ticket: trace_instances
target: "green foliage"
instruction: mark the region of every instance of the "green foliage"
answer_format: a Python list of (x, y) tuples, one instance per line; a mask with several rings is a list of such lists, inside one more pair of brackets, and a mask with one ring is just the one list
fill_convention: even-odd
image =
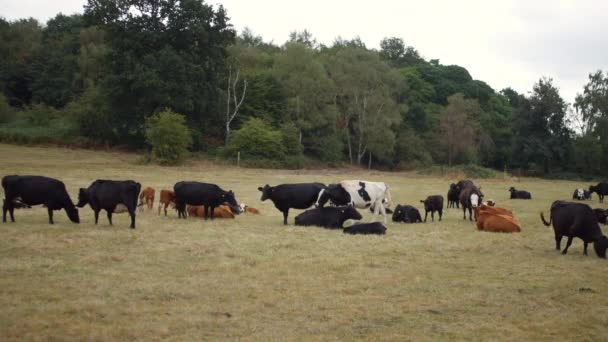
[(14, 114), (14, 109), (9, 105), (8, 100), (4, 94), (0, 92), (0, 124), (7, 123), (13, 120), (15, 115)]
[(284, 138), (281, 132), (272, 128), (269, 124), (262, 120), (255, 118), (251, 118), (243, 124), (240, 130), (232, 131), (228, 144), (222, 153), (226, 158), (235, 157), (239, 151), (243, 160), (256, 159), (277, 160), (279, 161), (284, 160), (286, 153), (286, 148), (283, 144)]
[(192, 143), (192, 137), (183, 115), (176, 113), (169, 109), (165, 110), (150, 117), (146, 121), (146, 141), (151, 147), (152, 158), (161, 165), (174, 165), (183, 161), (189, 153), (188, 149)]

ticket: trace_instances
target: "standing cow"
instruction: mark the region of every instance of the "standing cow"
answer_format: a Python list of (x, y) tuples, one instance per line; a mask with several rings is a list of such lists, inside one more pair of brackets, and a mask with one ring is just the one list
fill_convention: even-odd
[(424, 200), (419, 201), (424, 204), (425, 210), (425, 218), (424, 222), (428, 221), (427, 220), (428, 213), (431, 212), (432, 220), (434, 222), (434, 214), (436, 210), (439, 215), (439, 221), (441, 221), (442, 217), (443, 204), (444, 200), (442, 195), (434, 195), (433, 196), (429, 196)]
[(103, 180), (96, 180), (87, 188), (80, 188), (78, 207), (84, 207), (88, 203), (94, 212), (95, 224), (98, 224), (99, 214), (100, 210), (106, 210), (108, 221), (112, 226), (112, 214), (124, 212), (126, 207), (131, 219), (130, 228), (135, 229), (135, 212), (139, 193), (141, 189), (140, 183), (130, 180), (125, 181)]
[(346, 180), (336, 184), (331, 184), (325, 189), (321, 191), (315, 205), (322, 207), (330, 200), (336, 205), (350, 205), (359, 208), (365, 208), (374, 207), (374, 218), (380, 212), (383, 216), (385, 225), (387, 222), (387, 217), (384, 203), (391, 204), (390, 192), (387, 185), (383, 182), (373, 182), (358, 180)]
[(79, 223), (79, 216), (77, 208), (75, 207), (66, 190), (64, 183), (56, 179), (40, 176), (23, 176), (11, 175), (2, 178), (2, 184), (5, 195), (3, 206), (3, 222), (6, 222), (6, 212), (10, 213), (11, 222), (15, 222), (14, 217), (14, 210), (18, 204), (24, 204), (28, 206), (37, 205), (44, 205), (48, 211), (49, 223), (53, 225), (53, 211), (56, 210), (64, 209), (70, 220), (75, 223)]
[(457, 186), (456, 184), (452, 183), (451, 185), (450, 183), (450, 188), (447, 194), (448, 204), (447, 208), (459, 208), (459, 197), (460, 191)]
[(264, 201), (270, 199), (278, 210), (283, 213), (284, 225), (287, 225), (287, 220), (290, 208), (299, 209), (308, 209), (314, 204), (318, 197), (321, 190), (325, 189), (325, 185), (321, 183), (300, 183), (298, 184), (283, 184), (275, 186), (274, 187), (267, 184), (263, 187), (258, 187), (258, 190), (262, 193), (260, 201)]
[(186, 205), (191, 205), (195, 206), (204, 205), (204, 217), (205, 221), (209, 217), (213, 220), (215, 208), (222, 204), (226, 204), (234, 211), (238, 212), (238, 204), (232, 191), (225, 191), (217, 185), (213, 184), (198, 182), (186, 182), (182, 181), (174, 185), (176, 209), (178, 209), (178, 218), (187, 218), (186, 209)]
[(595, 186), (591, 185), (589, 188), (589, 192), (592, 193), (594, 192), (597, 193), (600, 200), (600, 203), (603, 203), (604, 197), (606, 195), (608, 195), (608, 183), (604, 182), (600, 182), (602, 183), (599, 183)]
[[(463, 219), (467, 220), (466, 219), (466, 211), (468, 208), (469, 214), (469, 218), (472, 222), (472, 213), (475, 208), (480, 205), (482, 201), (483, 195), (479, 189), (475, 186), (471, 186), (464, 189), (460, 194), (460, 202), (462, 206), (463, 212)], [(474, 218), (477, 220), (477, 217)]]
[(155, 196), (155, 189), (151, 187), (145, 187), (141, 192), (139, 196), (139, 202), (138, 206), (143, 213), (145, 204), (148, 209), (153, 209), (153, 205)]
[(163, 189), (160, 191), (160, 195), (158, 211), (159, 216), (161, 212), (161, 208), (165, 207), (164, 208), (164, 213), (166, 217), (167, 215), (167, 208), (170, 204), (174, 209), (175, 207), (175, 193), (173, 190)]

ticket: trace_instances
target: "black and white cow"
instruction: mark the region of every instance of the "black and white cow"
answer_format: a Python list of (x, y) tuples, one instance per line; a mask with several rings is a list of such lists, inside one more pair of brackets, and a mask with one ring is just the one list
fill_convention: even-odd
[(275, 186), (271, 186), (267, 184), (263, 187), (258, 187), (258, 190), (262, 193), (260, 201), (264, 201), (270, 199), (274, 204), (277, 209), (283, 213), (284, 225), (288, 225), (287, 220), (290, 209), (308, 209), (314, 204), (318, 197), (321, 190), (325, 189), (325, 185), (321, 183), (300, 183), (296, 184), (283, 184)]
[(141, 189), (140, 183), (130, 180), (125, 181), (103, 180), (96, 180), (87, 188), (80, 188), (79, 193), (79, 201), (77, 206), (81, 208), (88, 204), (94, 212), (95, 224), (98, 224), (99, 212), (104, 209), (107, 213), (108, 222), (112, 225), (112, 213), (119, 213), (128, 212), (130, 216), (131, 220), (130, 228), (135, 229), (135, 212), (137, 205), (138, 196)]
[(590, 191), (579, 188), (576, 188), (574, 192), (572, 198), (574, 200), (591, 200), (592, 198), (591, 192)]
[(214, 211), (217, 206), (224, 204), (228, 205), (233, 213), (239, 213), (238, 204), (232, 191), (225, 191), (218, 186), (219, 185), (192, 181), (190, 182), (182, 181), (174, 184), (176, 210), (177, 209), (179, 218), (187, 218), (186, 205), (197, 206), (204, 205), (204, 219), (210, 218), (214, 220)]
[(389, 188), (384, 182), (373, 182), (361, 180), (346, 180), (336, 184), (331, 184), (320, 192), (315, 206), (323, 207), (330, 199), (336, 205), (350, 205), (357, 208), (365, 208), (374, 207), (374, 217), (380, 213), (383, 215), (384, 223), (387, 224), (387, 216), (385, 208), (385, 204), (389, 205), (391, 200)]

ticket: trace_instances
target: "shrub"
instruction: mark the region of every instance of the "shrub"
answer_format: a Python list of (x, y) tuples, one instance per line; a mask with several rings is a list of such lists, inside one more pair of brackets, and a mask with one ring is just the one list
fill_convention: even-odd
[(225, 148), (222, 149), (222, 154), (226, 157), (233, 158), (239, 151), (243, 160), (264, 159), (281, 163), (285, 159), (286, 153), (282, 131), (275, 130), (267, 123), (261, 119), (253, 118), (249, 118), (239, 130), (235, 130), (231, 133), (228, 144)]
[(164, 165), (174, 165), (182, 162), (189, 153), (188, 149), (192, 143), (192, 136), (185, 122), (185, 118), (183, 115), (176, 113), (169, 109), (165, 110), (146, 119), (146, 141), (151, 147), (152, 160)]
[(12, 121), (14, 118), (14, 112), (13, 108), (9, 105), (8, 100), (4, 94), (0, 92), (0, 124), (6, 123)]

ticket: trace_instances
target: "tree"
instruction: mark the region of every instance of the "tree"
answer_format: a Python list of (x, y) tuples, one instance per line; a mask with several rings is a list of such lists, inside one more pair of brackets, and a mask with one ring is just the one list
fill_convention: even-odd
[(463, 94), (456, 94), (448, 97), (448, 105), (441, 111), (439, 125), (439, 143), (446, 150), (448, 165), (451, 167), (454, 160), (468, 150), (474, 147), (475, 132), (471, 124), (471, 120), (480, 110), (478, 104), (473, 100), (465, 100)]
[(152, 148), (152, 156), (154, 160), (161, 164), (168, 165), (173, 165), (179, 163), (184, 160), (188, 153), (188, 149), (192, 143), (192, 137), (189, 129), (186, 124), (185, 117), (167, 108), (163, 111), (147, 118), (146, 123), (146, 141)]

